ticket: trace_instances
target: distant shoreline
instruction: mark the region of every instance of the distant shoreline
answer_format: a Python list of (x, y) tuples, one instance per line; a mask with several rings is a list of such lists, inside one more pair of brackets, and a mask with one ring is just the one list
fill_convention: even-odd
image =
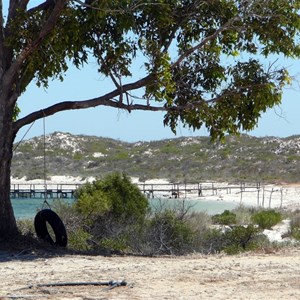
[[(194, 192), (188, 192), (183, 195), (178, 196), (179, 199), (196, 199), (200, 201), (204, 199), (209, 200), (229, 202), (234, 202), (241, 205), (251, 206), (255, 207), (272, 208), (297, 209), (300, 208), (300, 183), (265, 184), (256, 188), (254, 182), (252, 187), (239, 190), (238, 189), (232, 190), (227, 187), (231, 184), (224, 182), (212, 182), (202, 183), (205, 184), (215, 184), (215, 192), (213, 194), (209, 191), (201, 196)], [(69, 176), (52, 176), (49, 180), (45, 180), (47, 185), (67, 184), (72, 185), (72, 184), (76, 185), (94, 181), (96, 177), (91, 177), (85, 178)], [(167, 185), (171, 183), (166, 179), (154, 179), (141, 182), (136, 178), (132, 178), (132, 182), (141, 185), (150, 185), (152, 184)], [(20, 179), (15, 178), (11, 178), (11, 184), (45, 184), (44, 179), (26, 180), (25, 177)], [(166, 193), (159, 193), (154, 196), (157, 198), (170, 198), (170, 195)]]

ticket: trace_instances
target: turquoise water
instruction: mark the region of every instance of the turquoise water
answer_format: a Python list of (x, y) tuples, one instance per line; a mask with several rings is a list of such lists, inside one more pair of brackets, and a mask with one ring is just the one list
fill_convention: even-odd
[[(149, 199), (152, 208), (158, 210), (162, 208), (181, 208), (186, 209), (188, 208), (189, 212), (196, 211), (204, 211), (211, 215), (221, 213), (225, 210), (231, 210), (237, 207), (239, 205), (236, 203), (199, 199), (195, 200), (187, 199)], [(44, 203), (44, 199), (36, 199), (23, 198), (19, 199), (12, 199), (12, 204), (14, 209), (15, 217), (18, 219), (34, 218), (35, 214), (42, 208)], [(62, 199), (62, 201), (66, 201), (67, 203), (71, 203), (75, 200), (71, 199)], [(52, 205), (53, 201), (52, 199), (46, 199), (50, 206)], [(48, 208), (47, 204), (43, 208)]]
[[(16, 219), (26, 219), (33, 218), (38, 211), (43, 208), (49, 208), (48, 204), (44, 204), (44, 199), (32, 198), (21, 198), (17, 199), (11, 199)], [(47, 203), (51, 206), (52, 205), (54, 200), (52, 199), (47, 199)], [(61, 201), (66, 201), (67, 203), (71, 203), (75, 200), (71, 199), (64, 199)]]

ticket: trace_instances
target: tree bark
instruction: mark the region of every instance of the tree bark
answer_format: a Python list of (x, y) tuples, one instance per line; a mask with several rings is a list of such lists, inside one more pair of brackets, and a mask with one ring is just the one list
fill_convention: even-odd
[(13, 148), (13, 144), (15, 136), (12, 126), (13, 125), (12, 116), (12, 112), (7, 114), (7, 108), (5, 108), (5, 102), (3, 98), (2, 100), (0, 94), (0, 239), (9, 237), (15, 235), (17, 232), (17, 228), (16, 221), (13, 210), (10, 198), (10, 185), (11, 165)]

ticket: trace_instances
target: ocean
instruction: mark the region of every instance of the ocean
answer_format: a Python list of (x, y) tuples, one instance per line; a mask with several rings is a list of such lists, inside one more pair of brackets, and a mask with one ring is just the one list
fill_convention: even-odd
[[(37, 212), (43, 208), (48, 208), (50, 207), (45, 204), (44, 203), (44, 199), (38, 198), (19, 198), (15, 199), (11, 199), (14, 211), (15, 217), (18, 219), (29, 219), (34, 218)], [(54, 200), (55, 199), (47, 199), (47, 203), (51, 206)], [(72, 203), (75, 199), (62, 199), (68, 203)]]
[[(155, 198), (153, 199), (149, 199), (150, 204), (153, 209), (168, 208), (182, 208), (184, 204), (184, 209), (188, 208), (190, 212), (193, 211), (202, 211), (206, 212), (211, 215), (222, 213), (225, 210), (231, 210), (237, 207), (238, 205), (237, 203), (211, 200), (197, 199), (198, 200), (190, 199), (159, 199)], [(11, 199), (14, 210), (15, 216), (18, 219), (30, 219), (34, 217), (38, 211), (44, 207), (49, 208), (47, 205), (44, 205), (44, 199), (32, 198), (21, 198), (17, 199)], [(61, 200), (71, 204), (75, 199), (63, 199)], [(51, 206), (53, 202), (53, 199), (47, 199), (47, 203)]]

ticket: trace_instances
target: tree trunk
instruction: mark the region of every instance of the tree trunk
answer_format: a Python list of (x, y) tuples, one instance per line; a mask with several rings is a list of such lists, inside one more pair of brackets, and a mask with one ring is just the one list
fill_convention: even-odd
[[(3, 108), (4, 104), (0, 109), (1, 112), (0, 117), (0, 239), (9, 237), (15, 235), (17, 232), (17, 227), (15, 218), (10, 198), (10, 185), (11, 165), (13, 149), (13, 144), (15, 136), (12, 126), (13, 126), (12, 113), (7, 113)], [(4, 103), (1, 100), (0, 98), (0, 103)]]

